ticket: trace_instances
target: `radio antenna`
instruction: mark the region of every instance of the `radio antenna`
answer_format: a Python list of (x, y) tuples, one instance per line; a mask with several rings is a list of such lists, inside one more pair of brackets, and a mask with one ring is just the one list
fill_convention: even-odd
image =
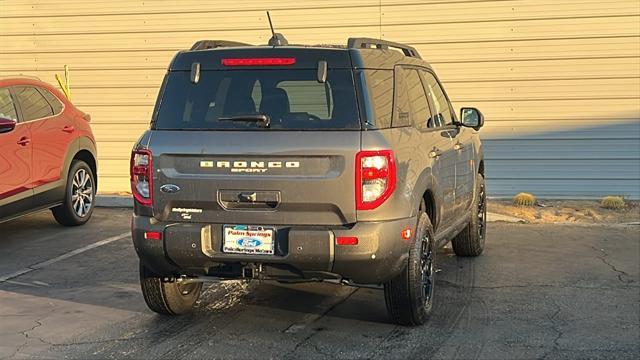
[(279, 46), (288, 45), (288, 42), (284, 36), (280, 33), (276, 33), (272, 24), (272, 22), (269, 11), (266, 11), (269, 23), (270, 29), (272, 33), (272, 37), (269, 39), (268, 44), (270, 46)]
[(272, 22), (269, 11), (266, 11), (269, 23), (270, 28), (272, 33), (272, 37), (275, 37), (276, 35), (273, 27)]

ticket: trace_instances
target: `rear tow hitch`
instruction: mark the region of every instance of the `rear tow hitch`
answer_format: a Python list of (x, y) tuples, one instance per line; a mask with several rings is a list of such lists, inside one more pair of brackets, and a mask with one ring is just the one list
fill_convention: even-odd
[(251, 263), (246, 265), (242, 268), (242, 277), (245, 281), (249, 281), (253, 279), (257, 279), (259, 280), (263, 278), (263, 268), (262, 264), (255, 264)]

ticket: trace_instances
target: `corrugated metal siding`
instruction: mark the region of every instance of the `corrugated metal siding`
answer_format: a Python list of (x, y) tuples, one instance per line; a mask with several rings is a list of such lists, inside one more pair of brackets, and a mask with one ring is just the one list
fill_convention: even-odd
[(0, 1), (0, 75), (20, 73), (36, 75), (51, 83), (64, 64), (71, 66), (73, 101), (92, 114), (94, 132), (99, 140), (101, 192), (128, 191), (128, 155), (133, 142), (147, 126), (159, 84), (173, 54), (200, 39), (226, 39), (264, 44), (270, 35), (263, 9), (270, 9), (276, 26), (293, 43), (345, 43), (348, 36), (378, 37), (413, 44), (436, 69), (456, 106), (475, 105), (485, 113), (487, 122), (482, 134), (486, 149), (489, 190), (493, 196), (509, 196), (518, 191), (529, 191), (544, 197), (594, 197), (612, 193), (640, 198), (640, 4), (637, 0), (615, 1), (585, 0), (553, 0), (489, 1), (437, 0), (425, 2), (375, 0), (317, 1), (300, 0), (212, 2), (194, 1), (32, 1)]

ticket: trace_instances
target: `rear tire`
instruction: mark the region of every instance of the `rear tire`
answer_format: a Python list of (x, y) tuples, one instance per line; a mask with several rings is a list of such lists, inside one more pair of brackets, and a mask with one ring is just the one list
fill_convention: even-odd
[(90, 167), (84, 161), (78, 160), (73, 160), (71, 164), (65, 189), (65, 197), (62, 204), (51, 209), (53, 215), (55, 219), (60, 225), (67, 226), (76, 226), (85, 224), (91, 218), (95, 203), (95, 175)]
[(143, 296), (148, 307), (154, 312), (165, 315), (180, 315), (190, 312), (201, 294), (202, 282), (191, 282), (182, 284), (174, 279), (168, 280), (155, 274), (144, 265), (140, 264), (140, 282)]
[(486, 234), (486, 195), (484, 177), (478, 173), (476, 183), (476, 194), (471, 207), (471, 219), (465, 229), (452, 240), (452, 248), (457, 256), (472, 257), (480, 255), (484, 249)]
[(388, 312), (393, 321), (401, 325), (410, 326), (421, 325), (425, 323), (432, 309), (433, 301), (435, 252), (436, 253), (432, 226), (428, 216), (425, 212), (421, 211), (418, 217), (418, 222), (414, 238), (410, 247), (408, 260), (406, 266), (398, 276), (384, 285), (385, 300)]

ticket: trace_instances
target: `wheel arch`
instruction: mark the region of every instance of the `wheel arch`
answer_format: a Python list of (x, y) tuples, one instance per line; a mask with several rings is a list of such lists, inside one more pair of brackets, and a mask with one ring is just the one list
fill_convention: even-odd
[(96, 190), (97, 192), (98, 180), (97, 170), (98, 166), (96, 146), (93, 140), (87, 137), (81, 137), (75, 139), (73, 143), (70, 146), (66, 157), (63, 176), (64, 182), (66, 184), (68, 173), (70, 171), (72, 160), (81, 160), (88, 164), (94, 174)]
[(431, 220), (435, 231), (436, 224), (437, 210), (436, 201), (433, 193), (431, 189), (427, 189), (423, 194), (422, 199), (425, 203), (425, 211)]
[(441, 212), (441, 198), (439, 198), (438, 183), (430, 168), (426, 168), (422, 173), (417, 182), (414, 194), (414, 209), (411, 215), (415, 215), (420, 206), (420, 202), (424, 200), (426, 207), (426, 211), (435, 230), (439, 222), (439, 216)]
[(72, 160), (80, 160), (88, 164), (94, 174), (96, 191), (97, 191), (98, 186), (97, 165), (97, 161), (92, 153), (88, 150), (82, 149), (73, 156)]

